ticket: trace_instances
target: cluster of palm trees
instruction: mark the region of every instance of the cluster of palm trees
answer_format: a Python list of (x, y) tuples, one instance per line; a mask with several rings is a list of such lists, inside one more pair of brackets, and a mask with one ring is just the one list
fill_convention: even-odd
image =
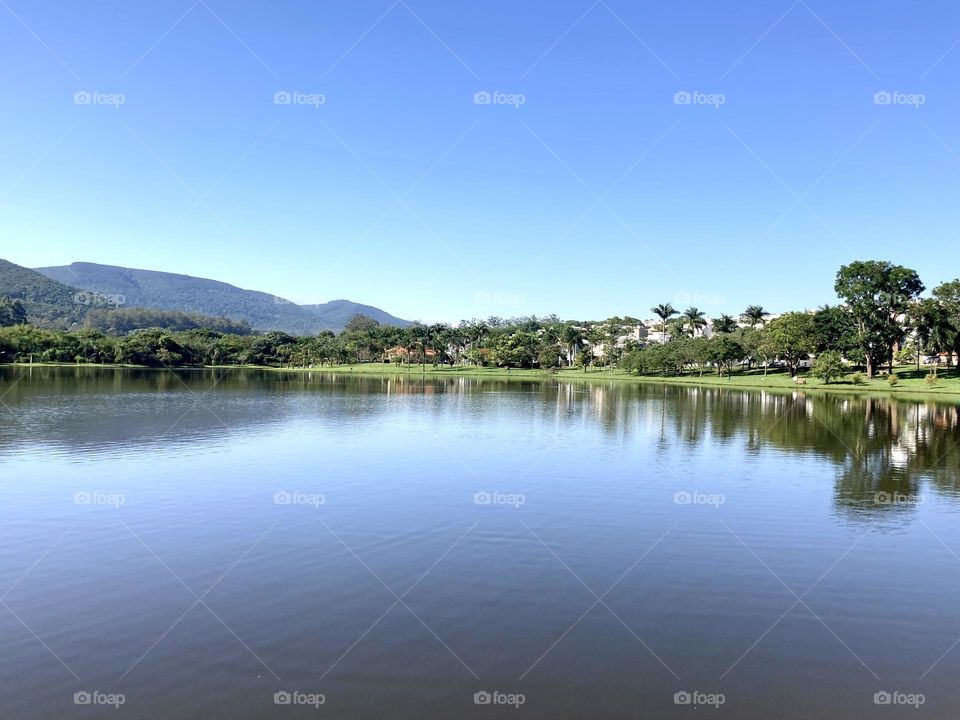
[[(704, 312), (695, 307), (690, 307), (681, 312), (676, 309), (669, 303), (664, 303), (651, 308), (651, 312), (660, 319), (660, 330), (664, 339), (668, 336), (679, 337), (685, 335), (696, 336), (703, 333), (709, 322)], [(739, 321), (753, 328), (764, 325), (769, 314), (759, 305), (749, 305), (740, 316)], [(732, 333), (738, 326), (738, 321), (731, 316), (723, 313), (721, 316), (712, 320), (712, 325), (715, 332), (726, 333)]]

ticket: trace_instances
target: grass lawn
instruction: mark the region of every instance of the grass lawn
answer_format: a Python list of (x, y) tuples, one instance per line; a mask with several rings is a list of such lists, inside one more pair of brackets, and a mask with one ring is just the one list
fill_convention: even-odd
[[(765, 377), (762, 368), (748, 371), (737, 370), (730, 376), (718, 377), (715, 373), (705, 372), (701, 377), (696, 370), (680, 377), (638, 376), (613, 369), (591, 368), (585, 373), (582, 368), (566, 368), (555, 371), (514, 369), (468, 366), (427, 366), (423, 371), (420, 365), (390, 365), (383, 363), (363, 363), (365, 364), (328, 366), (308, 368), (272, 368), (261, 366), (212, 366), (224, 369), (251, 369), (281, 372), (318, 372), (353, 375), (427, 377), (464, 377), (487, 378), (502, 380), (600, 382), (608, 381), (691, 385), (736, 388), (759, 388), (785, 391), (797, 388), (818, 392), (849, 392), (893, 395), (899, 397), (940, 397), (960, 402), (960, 376), (957, 369), (939, 368), (939, 381), (933, 386), (926, 384), (927, 367), (917, 371), (915, 366), (896, 366), (895, 371), (899, 378), (897, 385), (892, 388), (884, 376), (855, 385), (851, 380), (852, 373), (828, 385), (803, 370), (800, 375), (806, 383), (798, 387), (784, 370), (771, 370)], [(34, 363), (33, 367), (50, 366), (99, 368), (140, 367), (135, 366), (59, 363)], [(29, 367), (27, 363), (18, 363), (14, 366)]]
[[(427, 365), (424, 372), (419, 365), (397, 366), (380, 363), (369, 363), (308, 369), (306, 371), (399, 376), (458, 376), (523, 379), (527, 380), (614, 381), (681, 384), (726, 387), (792, 389), (798, 387), (784, 370), (771, 370), (765, 378), (762, 368), (749, 371), (735, 371), (731, 376), (720, 378), (705, 371), (702, 377), (696, 372), (677, 377), (639, 376), (616, 370), (592, 368), (585, 372), (580, 368), (566, 368), (556, 371), (513, 369), (508, 372), (505, 368), (464, 366), (448, 367)], [(804, 370), (800, 375), (805, 382), (801, 389), (834, 392), (864, 392), (903, 395), (960, 395), (960, 377), (955, 369), (940, 368), (938, 382), (930, 387), (924, 379), (928, 371), (925, 367), (918, 372), (914, 366), (896, 366), (895, 371), (900, 379), (893, 388), (884, 376), (855, 385), (851, 380), (852, 373), (827, 385)]]

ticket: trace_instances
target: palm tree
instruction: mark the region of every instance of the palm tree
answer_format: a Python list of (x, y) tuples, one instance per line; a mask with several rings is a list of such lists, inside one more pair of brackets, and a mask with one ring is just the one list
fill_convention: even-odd
[(689, 329), (692, 336), (696, 336), (698, 331), (703, 329), (707, 324), (707, 320), (704, 313), (695, 307), (689, 307), (682, 313), (681, 318)]
[(762, 306), (756, 305), (749, 305), (740, 316), (742, 321), (749, 323), (752, 328), (759, 324), (764, 326), (767, 316), (770, 314), (764, 310)]
[(737, 327), (736, 322), (732, 316), (723, 313), (720, 317), (713, 320), (713, 330), (718, 333), (731, 333), (735, 331)]
[(672, 337), (681, 337), (686, 334), (687, 330), (686, 325), (686, 321), (682, 316), (671, 321), (667, 327), (669, 331), (669, 335)]
[(661, 331), (665, 340), (667, 328), (667, 323), (670, 317), (679, 313), (670, 303), (665, 304), (661, 304), (655, 307), (651, 308), (651, 312), (661, 319)]
[(566, 324), (561, 328), (559, 339), (565, 345), (568, 363), (568, 366), (572, 367), (578, 350), (582, 347), (584, 336), (583, 331), (579, 328), (571, 324)]

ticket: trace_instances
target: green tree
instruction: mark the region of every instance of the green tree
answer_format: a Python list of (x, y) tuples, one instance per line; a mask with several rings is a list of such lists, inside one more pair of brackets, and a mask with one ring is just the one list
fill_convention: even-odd
[(835, 290), (840, 298), (845, 300), (856, 324), (858, 345), (864, 356), (868, 378), (873, 378), (880, 364), (886, 360), (892, 360), (893, 346), (904, 337), (904, 332), (898, 321), (898, 317), (906, 312), (911, 301), (923, 291), (924, 286), (916, 272), (911, 269), (884, 261), (856, 261), (840, 268), (836, 275)]
[(945, 310), (952, 326), (958, 330), (954, 335), (953, 342), (951, 348), (951, 362), (954, 352), (960, 357), (960, 279), (956, 279), (951, 281), (943, 283), (933, 290), (933, 295), (941, 304)]
[(576, 356), (576, 364), (582, 367), (583, 371), (587, 372), (588, 367), (593, 363), (593, 356), (592, 347), (586, 347)]
[(816, 343), (815, 325), (812, 315), (800, 312), (792, 312), (784, 314), (768, 323), (762, 332), (769, 343), (769, 347), (786, 365), (791, 375), (795, 376), (801, 360), (805, 359), (814, 350)]
[(568, 366), (572, 366), (577, 353), (583, 345), (584, 335), (582, 329), (571, 323), (566, 323), (559, 329), (559, 339), (565, 345)]
[(750, 327), (754, 328), (758, 325), (765, 325), (767, 316), (770, 314), (765, 311), (763, 307), (759, 305), (749, 305), (740, 316), (743, 322), (749, 323)]
[(661, 331), (664, 340), (666, 339), (667, 327), (667, 323), (672, 316), (679, 314), (679, 312), (669, 303), (661, 304), (651, 308), (651, 312), (661, 319)]
[(354, 313), (347, 321), (343, 329), (348, 332), (365, 331), (371, 330), (381, 325), (377, 320), (361, 313)]
[(949, 312), (946, 307), (936, 299), (923, 299), (911, 305), (907, 314), (907, 321), (914, 334), (917, 356), (917, 370), (920, 368), (920, 351), (931, 353), (949, 352), (953, 350), (957, 331), (951, 320)]
[(685, 325), (690, 331), (692, 336), (696, 336), (698, 332), (703, 330), (707, 324), (707, 319), (704, 313), (695, 307), (688, 307), (682, 314)]
[(4, 296), (0, 296), (0, 327), (13, 326), (27, 323), (27, 315), (22, 302), (18, 299), (12, 299)]
[(827, 384), (832, 382), (843, 375), (845, 370), (842, 357), (838, 351), (832, 350), (827, 350), (817, 355), (812, 371), (813, 375)]
[(857, 340), (857, 327), (851, 312), (846, 307), (824, 305), (813, 314), (816, 336), (816, 353), (828, 350), (836, 350), (852, 361), (858, 362), (862, 359)]
[(737, 328), (736, 320), (731, 316), (723, 313), (720, 317), (713, 320), (713, 331), (716, 333), (733, 333)]
[(746, 352), (742, 345), (731, 334), (719, 334), (708, 341), (706, 348), (706, 354), (710, 361), (715, 364), (719, 376), (722, 376), (725, 370), (729, 378), (733, 364), (745, 358)]

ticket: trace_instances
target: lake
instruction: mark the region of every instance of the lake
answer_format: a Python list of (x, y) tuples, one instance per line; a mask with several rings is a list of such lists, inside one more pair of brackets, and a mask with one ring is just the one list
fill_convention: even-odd
[(960, 407), (850, 395), (783, 394), (654, 384), (494, 381), (465, 378), (380, 377), (216, 369), (171, 371), (10, 367), (0, 370), (0, 716), (10, 720), (65, 718), (482, 718), (510, 716), (538, 718), (797, 718), (954, 717), (960, 709), (960, 450)]

